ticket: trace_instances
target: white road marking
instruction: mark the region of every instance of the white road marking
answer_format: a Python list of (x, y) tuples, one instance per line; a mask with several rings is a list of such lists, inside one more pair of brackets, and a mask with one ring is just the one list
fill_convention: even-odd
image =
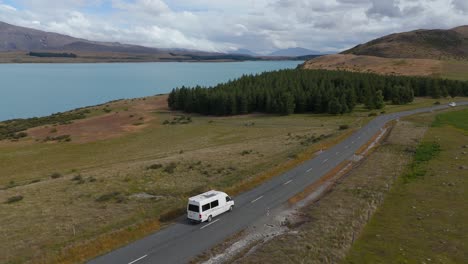
[(323, 161), (322, 164), (327, 162), (329, 160), (327, 159)]
[(306, 171), (306, 172), (310, 172), (313, 168), (311, 168)]
[(360, 137), (359, 135), (358, 139), (362, 138)]
[(215, 223), (221, 219), (217, 219), (213, 221), (200, 228), (200, 229), (204, 229), (204, 228), (209, 226)]
[(356, 143), (354, 142), (356, 141), (352, 141), (352, 144)]
[(345, 146), (345, 148), (349, 148), (349, 146)]
[(336, 155), (340, 154), (338, 153), (340, 152), (336, 152)]
[(128, 263), (128, 264), (132, 264), (137, 262), (142, 259), (147, 257), (147, 255), (145, 255), (133, 261)]
[(286, 182), (282, 185), (286, 185), (292, 182), (292, 180), (290, 180)]
[(261, 199), (262, 197), (263, 199), (263, 195), (251, 201), (251, 203), (253, 203)]

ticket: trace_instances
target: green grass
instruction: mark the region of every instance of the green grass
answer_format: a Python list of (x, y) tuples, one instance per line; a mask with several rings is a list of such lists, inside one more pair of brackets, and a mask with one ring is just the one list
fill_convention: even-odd
[(468, 186), (467, 170), (459, 169), (461, 165), (468, 164), (468, 156), (462, 153), (461, 146), (468, 142), (468, 136), (456, 127), (463, 127), (465, 119), (459, 117), (466, 116), (466, 110), (442, 113), (438, 115), (434, 126), (429, 129), (424, 140), (417, 149), (410, 171), (415, 167), (424, 172), (424, 177), (408, 181), (406, 173), (394, 186), (388, 195), (346, 257), (345, 263), (466, 263), (466, 252), (468, 252), (468, 231), (466, 223), (468, 216), (468, 194), (465, 190)]
[(465, 110), (454, 112), (441, 114), (436, 116), (436, 118), (434, 122), (433, 121), (433, 126), (438, 127), (440, 127), (444, 125), (450, 125), (459, 128), (463, 130), (468, 131), (468, 109), (463, 109)]

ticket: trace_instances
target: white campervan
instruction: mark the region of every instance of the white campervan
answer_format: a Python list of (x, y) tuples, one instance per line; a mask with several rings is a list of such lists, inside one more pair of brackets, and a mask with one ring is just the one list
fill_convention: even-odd
[(188, 201), (187, 212), (187, 218), (192, 221), (201, 222), (207, 221), (211, 222), (212, 218), (223, 213), (227, 211), (232, 211), (234, 206), (234, 201), (226, 193), (218, 191), (212, 190), (196, 196), (190, 197)]

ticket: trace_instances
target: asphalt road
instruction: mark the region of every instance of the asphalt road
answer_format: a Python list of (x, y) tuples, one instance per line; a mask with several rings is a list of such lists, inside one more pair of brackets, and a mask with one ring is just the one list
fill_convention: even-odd
[[(160, 263), (164, 264), (177, 263), (187, 263), (190, 259), (221, 242), (231, 235), (242, 230), (267, 213), (267, 211), (283, 204), (291, 197), (300, 192), (326, 174), (340, 163), (351, 158), (360, 147), (365, 144), (389, 121), (413, 114), (438, 110), (448, 108), (447, 104), (437, 106), (383, 115), (377, 117), (345, 140), (331, 148), (324, 151), (319, 155), (297, 167), (285, 173), (266, 182), (257, 188), (234, 197), (236, 206), (233, 212), (223, 214), (213, 219), (212, 223), (191, 224), (184, 220), (178, 222), (162, 230), (114, 251), (90, 261), (89, 263), (110, 264), (129, 264)], [(456, 105), (468, 105), (467, 101)]]

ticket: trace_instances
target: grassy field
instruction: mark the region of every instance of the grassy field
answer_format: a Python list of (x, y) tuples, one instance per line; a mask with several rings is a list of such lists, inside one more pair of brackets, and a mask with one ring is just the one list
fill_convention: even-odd
[[(289, 232), (265, 243), (247, 254), (235, 257), (237, 263), (432, 263), (464, 263), (463, 257), (466, 252), (466, 226), (463, 221), (467, 219), (466, 210), (466, 178), (467, 172), (459, 169), (460, 164), (466, 164), (466, 154), (460, 154), (468, 149), (460, 149), (462, 142), (468, 142), (462, 131), (451, 126), (467, 123), (466, 107), (463, 111), (448, 110), (441, 114), (431, 113), (416, 115), (396, 123), (387, 139), (365, 160), (338, 182), (329, 193), (316, 202), (302, 209), (299, 215), (304, 223), (292, 227)], [(437, 115), (437, 119), (451, 120), (435, 128), (430, 126)], [(427, 181), (426, 176), (421, 176), (422, 172), (433, 177), (440, 177), (441, 183), (435, 180)], [(425, 165), (429, 162), (431, 168), (437, 168), (437, 172), (429, 170)], [(416, 196), (407, 194), (410, 189), (418, 192)]]
[(416, 151), (415, 159), (407, 171), (394, 187), (351, 250), (344, 263), (466, 263), (467, 259), (468, 246), (467, 227), (466, 222), (468, 218), (468, 198), (466, 190), (468, 186), (468, 166), (468, 149), (466, 145), (468, 141), (468, 110), (439, 114)]
[[(131, 104), (137, 102), (129, 102), (130, 111), (122, 113), (122, 102), (108, 104), (112, 112), (71, 124), (52, 126), (42, 129), (46, 134), (30, 131), (31, 136), (16, 142), (0, 141), (0, 183), (3, 187), (0, 191), (0, 233), (5, 243), (0, 243), (0, 262), (20, 263), (34, 259), (38, 262), (49, 263), (66, 248), (103, 235), (131, 228), (139, 229), (136, 225), (159, 219), (161, 215), (172, 214), (171, 209), (185, 207), (186, 197), (211, 188), (229, 189), (256, 178), (288, 161), (292, 161), (308, 149), (317, 150), (368, 120), (368, 114), (363, 112), (340, 116), (316, 115), (273, 116), (265, 115), (255, 115), (235, 117), (213, 117), (193, 116), (181, 118), (179, 113), (148, 109), (144, 114), (133, 112)], [(96, 133), (92, 134), (95, 140), (89, 140), (88, 131), (83, 137), (82, 128), (99, 122), (94, 121), (111, 116), (119, 120), (124, 117), (130, 120), (124, 125), (133, 128), (112, 138), (100, 138)], [(41, 138), (51, 133), (59, 134), (64, 130), (71, 134), (72, 142), (41, 142)], [(137, 117), (126, 117), (134, 114), (144, 116), (143, 125), (132, 125), (133, 120), (139, 121)], [(339, 125), (350, 125), (349, 130), (340, 130)], [(99, 248), (90, 254), (96, 254), (109, 248)], [(79, 252), (79, 260), (90, 256)], [(23, 197), (19, 201), (9, 201), (15, 197)], [(72, 130), (78, 123), (80, 130)], [(121, 242), (130, 240), (126, 235)], [(142, 129), (134, 131), (135, 126)]]
[[(166, 221), (180, 214), (188, 196), (213, 188), (236, 192), (245, 190), (311, 156), (314, 152), (333, 143), (370, 120), (369, 111), (362, 109), (354, 113), (338, 116), (302, 114), (289, 116), (255, 115), (229, 117), (185, 116), (179, 113), (167, 111), (163, 96), (114, 102), (92, 108), (88, 118), (64, 125), (48, 125), (28, 130), (28, 137), (15, 142), (0, 140), (0, 233), (5, 243), (0, 243), (0, 262), (12, 263), (33, 262), (43, 263), (81, 261), (144, 235), (159, 228), (161, 219)], [(413, 105), (388, 107), (392, 111), (433, 104), (433, 99), (419, 99)], [(71, 142), (44, 141), (45, 136), (70, 134)], [(340, 130), (339, 125), (350, 125), (348, 130)]]
[(248, 255), (239, 257), (241, 263), (336, 263), (343, 259), (354, 240), (368, 221), (370, 216), (382, 202), (383, 198), (395, 180), (396, 176), (401, 173), (411, 157), (411, 152), (406, 151), (407, 148), (414, 148), (418, 139), (422, 137), (428, 127), (418, 126), (411, 122), (400, 121), (396, 125), (384, 143), (378, 148), (363, 162), (355, 164), (355, 168), (341, 179), (327, 194), (316, 202), (305, 207), (297, 214), (303, 218), (304, 223), (291, 229), (286, 233), (264, 244)]

